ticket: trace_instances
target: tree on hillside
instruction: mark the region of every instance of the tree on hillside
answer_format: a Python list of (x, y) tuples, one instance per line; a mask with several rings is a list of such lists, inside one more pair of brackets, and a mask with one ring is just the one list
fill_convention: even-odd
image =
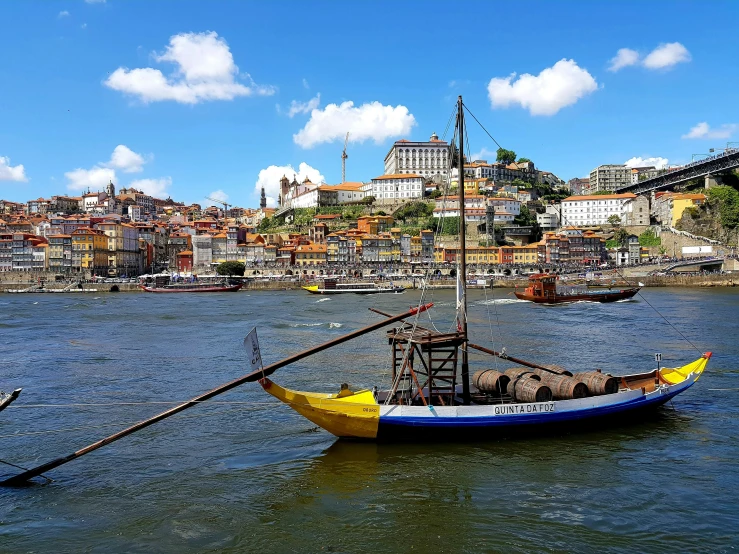
[(613, 240), (617, 242), (621, 247), (626, 246), (630, 235), (625, 229), (621, 228), (616, 230), (613, 236)]
[(229, 261), (221, 263), (217, 266), (216, 270), (217, 274), (231, 276), (235, 275), (239, 276), (243, 276), (245, 271), (245, 264), (241, 262), (233, 261)]
[(517, 161), (517, 163), (525, 163), (530, 162), (532, 161), (528, 158), (524, 157), (520, 157)]
[(615, 227), (621, 224), (621, 218), (618, 214), (614, 214), (610, 216), (609, 216), (607, 220), (607, 221), (611, 226)]
[(505, 149), (501, 147), (497, 151), (497, 162), (502, 163), (505, 165), (508, 165), (516, 161), (516, 154), (514, 151)]

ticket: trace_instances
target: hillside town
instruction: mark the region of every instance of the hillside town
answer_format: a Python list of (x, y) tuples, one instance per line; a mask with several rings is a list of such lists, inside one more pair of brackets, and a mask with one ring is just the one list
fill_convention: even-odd
[[(433, 133), (427, 142), (395, 141), (384, 160), (384, 173), (368, 180), (331, 185), (285, 175), (280, 179), (277, 206), (270, 208), (263, 188), (259, 208), (191, 204), (153, 197), (132, 187), (118, 190), (112, 181), (99, 191), (89, 190), (79, 196), (59, 195), (20, 203), (0, 199), (0, 272), (47, 272), (68, 276), (130, 277), (165, 270), (183, 275), (209, 274), (222, 262), (241, 262), (247, 267), (270, 266), (377, 265), (454, 263), (460, 250), (454, 235), (459, 217), (459, 170), (452, 165), (452, 147)], [(674, 228), (685, 212), (702, 205), (707, 197), (701, 193), (655, 192), (643, 195), (613, 192), (622, 187), (660, 174), (656, 167), (598, 166), (586, 177), (564, 181), (552, 173), (538, 169), (532, 161), (501, 149), (497, 161), (466, 160), (464, 165), (465, 213), (468, 232), (467, 263), (474, 265), (521, 264), (617, 265), (638, 263), (654, 254), (639, 236), (657, 237), (661, 228)], [(620, 229), (636, 231), (614, 237)]]

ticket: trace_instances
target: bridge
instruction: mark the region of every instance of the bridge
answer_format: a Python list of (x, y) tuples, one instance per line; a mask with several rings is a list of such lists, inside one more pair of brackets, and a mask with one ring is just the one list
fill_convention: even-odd
[(724, 258), (707, 258), (709, 259), (689, 260), (685, 260), (673, 263), (665, 267), (662, 271), (666, 273), (674, 273), (697, 272), (705, 271), (710, 272), (716, 272), (721, 271), (724, 263)]
[(615, 193), (633, 193), (637, 195), (671, 187), (691, 180), (718, 174), (739, 168), (739, 148), (726, 149), (723, 153), (707, 158), (673, 169), (669, 169), (655, 177), (641, 181), (616, 189)]

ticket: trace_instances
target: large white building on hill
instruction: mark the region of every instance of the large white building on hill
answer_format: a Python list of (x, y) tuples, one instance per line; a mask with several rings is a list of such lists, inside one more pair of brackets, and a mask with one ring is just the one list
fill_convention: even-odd
[(560, 225), (565, 226), (592, 226), (607, 225), (609, 217), (616, 215), (620, 218), (622, 223), (626, 223), (627, 203), (637, 198), (635, 194), (629, 193), (615, 194), (580, 196), (571, 196), (561, 201), (561, 218)]
[(428, 142), (416, 142), (405, 140), (400, 140), (395, 142), (386, 156), (384, 162), (385, 168), (384, 175), (405, 174), (415, 174), (430, 179), (437, 175), (447, 179), (449, 175), (450, 148), (448, 142), (440, 140), (434, 132)]

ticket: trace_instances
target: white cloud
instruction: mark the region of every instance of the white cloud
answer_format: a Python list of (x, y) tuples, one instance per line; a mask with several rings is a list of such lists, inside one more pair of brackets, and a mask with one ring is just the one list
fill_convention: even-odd
[(70, 16), (70, 15), (69, 11), (65, 10), (61, 11), (60, 11), (58, 15), (58, 18), (62, 18)]
[(293, 136), (294, 142), (304, 148), (310, 148), (318, 144), (344, 140), (346, 133), (350, 133), (349, 138), (351, 142), (363, 142), (370, 139), (379, 144), (388, 138), (407, 135), (416, 124), (416, 120), (405, 106), (386, 106), (376, 101), (355, 107), (353, 101), (347, 101), (340, 104), (329, 104), (322, 109), (314, 109), (311, 113), (311, 117), (303, 129)]
[(489, 162), (494, 162), (497, 158), (497, 151), (493, 151), (486, 149), (488, 148), (483, 147), (479, 152), (473, 153), (470, 157), (471, 160), (486, 160)]
[(668, 159), (661, 157), (650, 157), (646, 158), (638, 157), (633, 157), (626, 161), (624, 165), (628, 167), (634, 168), (639, 167), (646, 167), (653, 166), (657, 169), (662, 169), (668, 166)]
[(610, 60), (610, 64), (609, 71), (615, 72), (625, 67), (635, 65), (639, 62), (639, 54), (637, 51), (627, 48), (620, 48), (615, 57)]
[(163, 177), (165, 178), (153, 179), (150, 178), (146, 179), (141, 179), (132, 181), (129, 186), (156, 198), (164, 199), (169, 196), (168, 189), (172, 182), (171, 177)]
[(716, 129), (711, 129), (707, 122), (701, 122), (696, 125), (686, 134), (681, 136), (684, 139), (725, 139), (730, 138), (739, 127), (737, 124), (725, 124)]
[(587, 70), (580, 68), (574, 60), (562, 59), (552, 66), (541, 71), (538, 76), (523, 74), (514, 81), (516, 77), (515, 73), (505, 78), (492, 78), (488, 85), (488, 94), (493, 108), (504, 108), (517, 104), (529, 110), (531, 115), (554, 115), (561, 109), (575, 103), (581, 98), (597, 90), (598, 86), (594, 78)]
[(296, 171), (292, 165), (280, 166), (272, 165), (260, 171), (255, 186), (255, 191), (257, 195), (261, 194), (261, 188), (264, 187), (267, 196), (268, 206), (275, 206), (280, 192), (280, 180), (284, 175), (292, 182), (294, 177), (298, 182), (302, 182), (307, 176), (314, 183), (321, 183), (325, 182), (325, 177), (316, 169), (304, 162), (301, 162)]
[(95, 191), (101, 190), (111, 182), (115, 182), (116, 178), (115, 169), (99, 166), (95, 166), (90, 169), (77, 168), (64, 174), (68, 181), (67, 187), (69, 190), (80, 191), (89, 189)]
[(82, 23), (80, 27), (82, 29), (88, 28), (87, 27), (87, 23)]
[(298, 114), (303, 113), (308, 113), (317, 108), (320, 104), (320, 92), (315, 97), (306, 102), (301, 102), (294, 100), (291, 103), (287, 115), (291, 118)]
[(106, 3), (106, 0), (85, 0), (85, 2), (89, 4)]
[(642, 64), (649, 69), (661, 69), (668, 68), (682, 62), (688, 62), (692, 59), (689, 51), (679, 42), (662, 44), (656, 48), (645, 57)]
[(307, 80), (308, 79), (303, 78), (302, 80), (302, 84), (303, 86), (306, 90), (310, 89), (310, 86)]
[(229, 198), (228, 194), (226, 194), (222, 189), (221, 191), (220, 189), (210, 193), (208, 196), (208, 198), (222, 202), (226, 202)]
[(10, 158), (0, 156), (0, 181), (28, 182), (28, 179), (25, 174), (24, 166), (22, 165), (10, 166)]
[[(274, 87), (256, 85), (247, 73), (240, 73), (234, 62), (232, 54), (226, 41), (213, 31), (201, 33), (183, 33), (170, 37), (170, 42), (163, 54), (154, 56), (156, 62), (171, 62), (177, 66), (177, 70), (168, 78), (160, 70), (152, 68), (143, 68), (131, 69), (120, 67), (113, 72), (104, 83), (107, 87), (137, 97), (145, 103), (172, 100), (180, 103), (191, 104), (212, 100), (231, 100), (239, 96), (270, 95), (275, 92)], [(236, 77), (241, 77), (247, 84), (235, 81)]]
[(110, 168), (119, 169), (126, 173), (142, 172), (143, 168), (143, 164), (146, 162), (143, 156), (133, 151), (123, 144), (116, 146), (112, 154), (110, 161), (105, 165)]

